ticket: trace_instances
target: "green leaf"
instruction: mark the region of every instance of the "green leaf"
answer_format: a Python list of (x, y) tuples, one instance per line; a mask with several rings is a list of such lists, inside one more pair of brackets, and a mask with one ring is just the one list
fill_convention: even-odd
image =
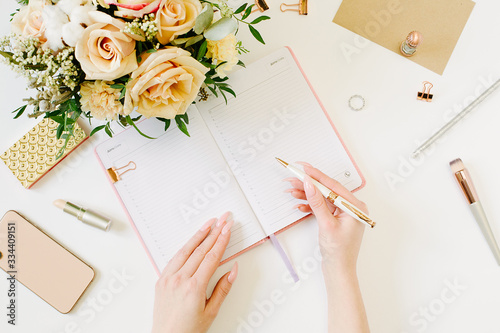
[(227, 61), (223, 61), (223, 62), (218, 63), (216, 67), (214, 68), (217, 68), (227, 63)]
[(17, 113), (14, 117), (13, 119), (16, 119), (20, 117), (25, 111), (28, 105), (23, 105), (25, 106), (22, 106), (12, 112), (12, 113), (16, 113), (17, 111)]
[(158, 119), (160, 121), (164, 122), (165, 124), (164, 132), (165, 131), (167, 131), (170, 126), (171, 123), (171, 119), (159, 118), (155, 118)]
[(181, 117), (180, 116), (176, 116), (175, 119), (177, 126), (183, 133), (189, 137), (190, 137), (190, 135), (187, 129), (187, 127), (185, 123), (183, 122)]
[(66, 117), (60, 116), (55, 116), (50, 118), (52, 119), (52, 120), (60, 124), (64, 124), (65, 118)]
[(126, 90), (125, 86), (121, 91), (121, 93), (118, 99), (119, 101), (123, 99), (125, 96)]
[(216, 77), (211, 78), (214, 80), (212, 81), (219, 82), (224, 82), (228, 80), (230, 78), (226, 77), (224, 78)]
[(76, 120), (71, 118), (68, 118), (64, 116), (54, 116), (49, 118), (60, 124), (65, 124), (70, 125), (76, 122)]
[(205, 38), (212, 41), (216, 41), (220, 40), (224, 38), (230, 34), (235, 32), (238, 27), (237, 21), (229, 17), (224, 17), (212, 24), (209, 28), (205, 30), (204, 34)]
[(235, 97), (236, 99), (236, 94), (231, 88), (223, 86), (219, 86), (219, 89), (222, 90), (223, 90), (229, 93)]
[(145, 52), (147, 53), (151, 54), (149, 53), (154, 53), (158, 51), (157, 49), (153, 48), (151, 49), (149, 49)]
[(203, 35), (200, 35), (193, 37), (190, 39), (189, 40), (185, 45), (186, 48), (188, 48), (188, 47), (197, 43), (202, 40), (204, 39)]
[(226, 104), (227, 104), (227, 98), (222, 90), (219, 88), (219, 90), (224, 99)]
[(125, 85), (121, 84), (114, 84), (109, 86), (112, 88), (115, 89), (121, 89), (125, 88)]
[(172, 41), (171, 40), (171, 44), (175, 46), (184, 44), (192, 38), (190, 37), (186, 37), (188, 38), (179, 38)]
[(268, 16), (261, 16), (255, 19), (251, 22), (249, 23), (253, 25), (265, 20), (269, 20), (271, 18)]
[(247, 8), (245, 7), (249, 4), (245, 3), (242, 5), (237, 9), (236, 10), (235, 12), (234, 10), (234, 14), (238, 14), (242, 12)]
[(140, 130), (136, 125), (129, 115), (125, 117), (125, 118), (128, 124), (134, 127), (138, 133), (142, 135), (144, 137), (150, 139), (157, 139), (152, 137), (151, 137), (145, 134), (141, 131)]
[(255, 38), (260, 42), (263, 44), (265, 44), (265, 43), (261, 35), (253, 26), (249, 25), (248, 28), (249, 26), (250, 31)]
[(203, 8), (203, 9), (196, 19), (194, 29), (193, 29), (196, 34), (202, 34), (205, 30), (212, 22), (213, 18), (213, 14), (214, 14), (212, 5), (206, 2)]
[(59, 140), (60, 139), (64, 129), (64, 125), (62, 124), (60, 124), (57, 129), (56, 134), (56, 138)]
[(240, 59), (237, 64), (238, 65), (242, 67), (246, 68), (245, 64), (244, 64)]
[(215, 97), (218, 97), (218, 95), (215, 89), (209, 86), (206, 87), (213, 93)]
[(93, 129), (90, 134), (89, 136), (91, 137), (96, 133), (101, 130), (102, 130), (107, 126), (105, 125), (101, 125), (103, 126), (99, 126)]
[(198, 49), (197, 59), (198, 61), (202, 60), (200, 59), (205, 56), (207, 49), (207, 41), (205, 40), (200, 47), (199, 51)]
[(109, 122), (105, 127), (105, 131), (108, 136), (111, 137), (113, 136), (112, 132), (109, 126)]
[(182, 118), (186, 124), (189, 124), (189, 118), (187, 112), (182, 115), (180, 115), (180, 118)]
[(254, 6), (254, 4), (253, 4), (249, 6), (245, 11), (242, 17), (242, 20), (245, 20), (251, 13), (252, 9)]

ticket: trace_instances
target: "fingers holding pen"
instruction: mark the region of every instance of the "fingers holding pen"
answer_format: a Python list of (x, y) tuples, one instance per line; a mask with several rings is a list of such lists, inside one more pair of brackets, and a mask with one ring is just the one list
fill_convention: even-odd
[(347, 200), (367, 213), (368, 213), (366, 205), (361, 201), (354, 196), (355, 195), (341, 184), (341, 183), (325, 174), (318, 169), (305, 162), (296, 162), (304, 166), (304, 171), (312, 178), (316, 180)]
[[(293, 188), (285, 190), (286, 193), (290, 193), (294, 198), (302, 200), (307, 200), (306, 194), (304, 191), (304, 186), (303, 182), (298, 179), (294, 177), (284, 178), (283, 181), (289, 181)], [(311, 213), (312, 211), (309, 205), (304, 204), (300, 204), (293, 207), (305, 213)], [(327, 201), (327, 205), (331, 213), (333, 213), (336, 211), (336, 207), (334, 205)]]

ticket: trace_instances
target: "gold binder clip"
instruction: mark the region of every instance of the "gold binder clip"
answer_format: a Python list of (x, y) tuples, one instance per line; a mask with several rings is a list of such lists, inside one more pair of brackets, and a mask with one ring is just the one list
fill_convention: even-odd
[[(121, 176), (128, 172), (136, 169), (136, 164), (132, 161), (131, 160), (128, 164), (122, 167), (118, 168), (112, 167), (108, 169), (107, 170), (109, 176), (113, 184), (121, 180)], [(118, 171), (123, 169), (127, 169), (126, 170), (120, 173)]]
[(432, 83), (428, 82), (429, 81), (424, 81), (423, 84), (423, 90), (422, 92), (418, 92), (417, 97), (418, 100), (424, 100), (428, 102), (431, 102), (433, 97), (433, 94), (430, 93), (431, 88), (433, 87)]
[(255, 0), (255, 8), (250, 12), (253, 13), (257, 11), (263, 12), (269, 9), (269, 7), (266, 2), (265, 0)]
[[(299, 12), (299, 15), (307, 15), (308, 13), (308, 0), (300, 0), (298, 4), (291, 4), (293, 5), (283, 3), (281, 4), (280, 9), (282, 12), (291, 11), (295, 11)], [(290, 7), (299, 7), (297, 8), (288, 8)]]

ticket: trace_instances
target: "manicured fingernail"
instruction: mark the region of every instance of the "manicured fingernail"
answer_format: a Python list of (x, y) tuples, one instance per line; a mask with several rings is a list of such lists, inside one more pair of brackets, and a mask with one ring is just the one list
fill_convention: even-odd
[(282, 192), (286, 193), (292, 193), (296, 190), (294, 189), (287, 189)]
[(303, 204), (298, 204), (294, 206), (293, 205), (293, 209), (300, 209), (301, 206), (303, 206)]
[(233, 284), (237, 276), (238, 272), (238, 264), (236, 261), (232, 268), (229, 275), (228, 276), (228, 282), (231, 284)]
[(284, 182), (289, 182), (298, 181), (299, 179), (295, 177), (289, 177), (281, 180)]
[(216, 220), (217, 219), (213, 218), (209, 220), (204, 224), (202, 226), (200, 229), (202, 231), (207, 231), (213, 224)]
[(316, 188), (312, 182), (312, 178), (311, 177), (306, 175), (304, 179), (304, 189), (307, 197), (311, 197), (315, 195), (316, 191)]
[(312, 165), (306, 162), (299, 161), (295, 163), (308, 167), (313, 167)]
[(219, 227), (226, 221), (230, 214), (230, 212), (227, 212), (225, 213), (219, 218), (217, 222), (216, 227)]
[(224, 227), (221, 232), (222, 235), (223, 233), (223, 235), (228, 233), (232, 226), (233, 226), (234, 222), (233, 220), (229, 221), (228, 221)]

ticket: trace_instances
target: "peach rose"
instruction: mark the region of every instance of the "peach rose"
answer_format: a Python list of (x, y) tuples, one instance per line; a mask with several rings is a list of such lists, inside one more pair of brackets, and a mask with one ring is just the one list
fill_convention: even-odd
[(114, 12), (114, 15), (121, 17), (127, 17), (125, 18), (135, 17), (139, 18), (143, 16), (157, 11), (161, 0), (99, 0), (103, 6), (107, 8), (111, 5), (114, 5), (118, 7), (118, 10)]
[(45, 25), (42, 17), (42, 13), (43, 9), (47, 3), (45, 0), (30, 0), (28, 5), (21, 8), (18, 13), (15, 14), (12, 20), (11, 31), (16, 34), (24, 36), (29, 36), (34, 37), (39, 39), (41, 43), (45, 43), (47, 40), (45, 36)]
[(176, 47), (167, 47), (156, 52), (141, 54), (142, 60), (138, 69), (132, 73), (132, 80), (127, 84), (124, 107), (126, 113), (130, 113), (137, 107), (137, 112), (147, 117), (157, 117), (171, 119), (177, 115), (184, 114), (190, 104), (194, 101), (205, 78), (205, 74), (209, 69), (190, 56), (189, 52)]
[(75, 49), (75, 56), (86, 75), (86, 80), (104, 80), (111, 81), (121, 77), (133, 71), (138, 68), (135, 49), (135, 40), (122, 32), (125, 27), (125, 23), (102, 12), (89, 12), (89, 14), (95, 23), (89, 26), (85, 29), (81, 38), (77, 43)]
[(158, 31), (157, 38), (161, 44), (166, 45), (180, 35), (187, 33), (194, 27), (196, 18), (202, 10), (202, 6), (199, 0), (162, 0), (159, 8), (156, 14), (156, 16)]

